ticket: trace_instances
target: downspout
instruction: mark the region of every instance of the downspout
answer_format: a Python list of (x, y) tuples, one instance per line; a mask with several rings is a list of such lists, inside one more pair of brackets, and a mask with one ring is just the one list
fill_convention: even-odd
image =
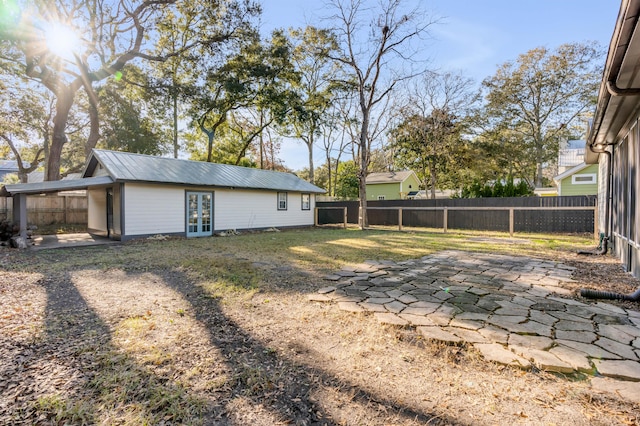
[[(612, 199), (612, 195), (613, 157), (612, 152), (607, 151), (604, 147), (596, 151), (592, 145), (590, 145), (589, 148), (593, 153), (602, 154), (606, 154), (607, 158), (607, 171), (606, 175), (605, 204), (605, 228), (604, 230), (605, 236), (610, 238), (611, 230), (611, 219), (610, 215)], [(616, 145), (610, 145), (614, 151)]]
[[(587, 144), (587, 148), (593, 153), (601, 154), (605, 152), (608, 157), (608, 166), (605, 214), (605, 231), (608, 236), (612, 231), (612, 222), (613, 164), (613, 153), (615, 149), (615, 143), (605, 142), (605, 145), (612, 145), (612, 152), (607, 151), (601, 144), (597, 150), (594, 145), (596, 135), (600, 132), (605, 112), (611, 97), (640, 96), (640, 88), (630, 88), (622, 89), (617, 86), (617, 77), (628, 52), (629, 45), (637, 28), (640, 6), (637, 2), (623, 1), (614, 33), (614, 37), (616, 49), (625, 49), (620, 59), (614, 59), (611, 55), (612, 62), (607, 61), (605, 73), (605, 86), (609, 96), (603, 99), (606, 104), (602, 106), (598, 105), (597, 130), (592, 128), (588, 140), (592, 142)], [(629, 295), (612, 292), (583, 289), (579, 292), (582, 297), (596, 299), (614, 299), (633, 301), (640, 301), (640, 288), (633, 293)], [(632, 25), (632, 30), (625, 37), (621, 37), (621, 30), (626, 25)], [(633, 23), (625, 22), (627, 17), (633, 19)]]

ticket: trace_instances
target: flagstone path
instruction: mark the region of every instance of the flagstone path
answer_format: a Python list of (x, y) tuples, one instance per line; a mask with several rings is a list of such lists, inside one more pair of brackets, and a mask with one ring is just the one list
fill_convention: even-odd
[(625, 309), (603, 302), (584, 302), (566, 297), (573, 293), (561, 287), (561, 283), (571, 281), (574, 268), (557, 262), (521, 257), (453, 251), (444, 251), (418, 259), (402, 262), (370, 261), (354, 267), (346, 267), (326, 277), (330, 285), (309, 296), (310, 301), (336, 302), (341, 310), (356, 312), (372, 312), (380, 323), (415, 327), (424, 338), (454, 343), (467, 342), (479, 350), (486, 359), (526, 369), (533, 368), (562, 373), (582, 372), (640, 383), (640, 312)]

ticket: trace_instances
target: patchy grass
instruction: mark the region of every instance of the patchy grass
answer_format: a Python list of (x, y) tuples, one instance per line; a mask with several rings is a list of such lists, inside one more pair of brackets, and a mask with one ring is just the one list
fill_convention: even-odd
[[(353, 228), (298, 230), (274, 233), (250, 233), (224, 238), (145, 240), (117, 245), (31, 252), (3, 251), (0, 278), (0, 306), (5, 312), (0, 319), (0, 423), (47, 424), (248, 424), (404, 424), (631, 424), (640, 420), (633, 405), (612, 395), (592, 396), (586, 379), (574, 381), (542, 372), (524, 372), (488, 363), (473, 349), (424, 340), (413, 329), (380, 325), (371, 315), (346, 313), (326, 304), (307, 303), (305, 295), (325, 285), (322, 276), (341, 267), (371, 259), (406, 260), (449, 249), (531, 256), (576, 262), (575, 250), (595, 247), (592, 236), (519, 234), (512, 240), (506, 233), (379, 229), (363, 231)], [(609, 269), (594, 277), (604, 281), (612, 276)]]
[(254, 288), (260, 277), (251, 275), (252, 263), (259, 262), (280, 265), (294, 265), (306, 269), (326, 271), (333, 270), (349, 263), (358, 263), (368, 259), (380, 259), (399, 260), (423, 256), (441, 250), (452, 249), (535, 256), (556, 256), (560, 253), (569, 253), (579, 249), (592, 248), (596, 245), (592, 236), (565, 235), (518, 234), (512, 240), (507, 233), (467, 231), (431, 232), (427, 230), (415, 229), (402, 231), (381, 229), (362, 231), (356, 228), (342, 229), (320, 229), (294, 230), (276, 233), (249, 233), (230, 237), (191, 239), (174, 238), (165, 241), (143, 240), (115, 246), (78, 248), (66, 251), (64, 263), (60, 261), (58, 252), (54, 250), (42, 251), (33, 259), (15, 257), (14, 261), (5, 266), (10, 269), (30, 270), (34, 267), (60, 272), (71, 269), (96, 268), (105, 270), (117, 268), (127, 271), (145, 271), (178, 267), (205, 281), (218, 282), (224, 287), (248, 291)]
[(81, 233), (87, 233), (87, 224), (51, 224), (49, 225), (40, 225), (37, 230), (37, 233), (41, 235), (54, 235), (58, 234)]

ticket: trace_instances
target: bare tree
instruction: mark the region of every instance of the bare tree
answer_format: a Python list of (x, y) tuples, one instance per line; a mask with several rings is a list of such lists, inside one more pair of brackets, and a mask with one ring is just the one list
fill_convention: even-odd
[(415, 171), (423, 183), (425, 189), (430, 190), (432, 200), (436, 195), (436, 188), (444, 189), (447, 183), (454, 184), (460, 169), (454, 165), (461, 165), (466, 146), (462, 136), (467, 124), (467, 118), (480, 97), (479, 91), (474, 89), (474, 80), (452, 72), (438, 73), (432, 72), (424, 75), (422, 79), (412, 82), (408, 90), (407, 102), (399, 109), (400, 121), (391, 131), (392, 142), (390, 148), (395, 165), (410, 168)]
[(348, 130), (352, 129), (350, 108), (352, 104), (352, 98), (342, 97), (336, 99), (325, 119), (320, 125), (323, 145), (328, 175), (328, 184), (327, 188), (329, 196), (334, 196), (336, 183), (337, 167), (343, 154), (349, 146), (353, 146), (353, 133)]
[(331, 18), (336, 26), (333, 30), (339, 40), (340, 46), (339, 53), (331, 58), (342, 64), (346, 70), (346, 80), (354, 85), (359, 107), (360, 128), (357, 141), (359, 160), (358, 178), (359, 182), (360, 214), (359, 223), (362, 230), (368, 226), (367, 216), (366, 177), (370, 159), (369, 153), (373, 135), (372, 130), (379, 126), (381, 115), (378, 110), (399, 82), (408, 80), (423, 72), (418, 57), (422, 39), (428, 35), (428, 28), (436, 22), (426, 14), (416, 9), (406, 10), (406, 1), (398, 0), (381, 0), (377, 9), (371, 8), (362, 0), (333, 0), (329, 3), (336, 13)]

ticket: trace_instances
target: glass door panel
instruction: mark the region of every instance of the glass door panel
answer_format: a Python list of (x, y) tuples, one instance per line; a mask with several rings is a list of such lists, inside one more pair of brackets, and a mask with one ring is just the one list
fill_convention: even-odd
[(188, 192), (187, 197), (186, 214), (187, 212), (187, 237), (204, 236), (208, 236), (212, 235), (212, 193)]

